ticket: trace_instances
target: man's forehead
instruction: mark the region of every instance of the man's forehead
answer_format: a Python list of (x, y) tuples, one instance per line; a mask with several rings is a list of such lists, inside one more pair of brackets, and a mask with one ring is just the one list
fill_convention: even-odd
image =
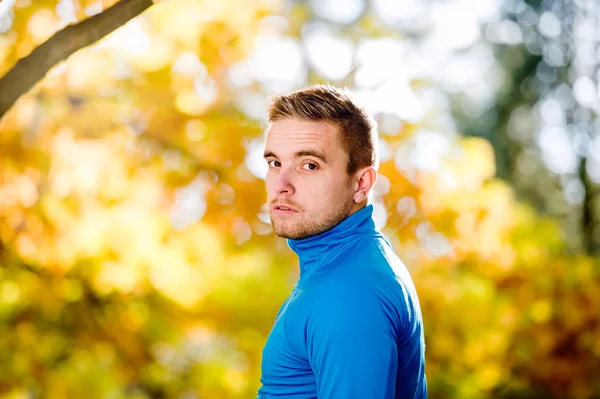
[(302, 121), (294, 119), (284, 119), (273, 122), (267, 133), (267, 143), (280, 144), (295, 144), (304, 145), (311, 144), (321, 146), (329, 146), (336, 142), (337, 130), (335, 126), (326, 122), (320, 122)]

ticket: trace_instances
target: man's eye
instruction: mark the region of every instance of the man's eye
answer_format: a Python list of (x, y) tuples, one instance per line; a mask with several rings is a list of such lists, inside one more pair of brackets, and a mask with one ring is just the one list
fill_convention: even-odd
[(302, 166), (303, 169), (313, 171), (318, 169), (318, 166), (316, 164), (312, 163), (307, 163)]
[(276, 160), (269, 160), (268, 162), (268, 166), (271, 167), (278, 167), (280, 166), (280, 162)]

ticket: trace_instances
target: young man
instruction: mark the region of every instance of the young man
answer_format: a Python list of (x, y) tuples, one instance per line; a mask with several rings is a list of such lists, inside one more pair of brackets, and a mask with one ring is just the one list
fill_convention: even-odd
[(408, 271), (376, 228), (372, 217), (373, 207), (367, 201), (377, 177), (377, 136), (375, 124), (365, 111), (356, 105), (343, 91), (327, 86), (317, 85), (275, 98), (269, 109), (269, 129), (264, 156), (269, 166), (266, 181), (271, 222), (276, 235), (287, 238), (290, 247), (299, 255), (301, 278), (281, 308), (263, 351), (261, 387), (258, 392), (258, 399), (282, 398), (299, 399), (423, 399), (427, 397), (425, 372), (423, 324), (417, 295)]

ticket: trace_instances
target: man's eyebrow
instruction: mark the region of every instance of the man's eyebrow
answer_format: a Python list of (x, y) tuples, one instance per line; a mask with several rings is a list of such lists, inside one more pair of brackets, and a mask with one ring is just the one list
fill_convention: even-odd
[[(296, 158), (302, 157), (305, 156), (309, 156), (314, 157), (320, 159), (323, 163), (328, 163), (328, 159), (326, 155), (322, 152), (317, 150), (301, 150), (303, 151), (299, 151), (294, 154)], [(271, 151), (265, 151), (264, 156), (264, 158), (279, 158)]]
[(302, 150), (304, 151), (299, 151), (295, 153), (295, 157), (311, 156), (320, 159), (323, 163), (328, 163), (328, 161), (327, 157), (323, 152), (316, 150)]

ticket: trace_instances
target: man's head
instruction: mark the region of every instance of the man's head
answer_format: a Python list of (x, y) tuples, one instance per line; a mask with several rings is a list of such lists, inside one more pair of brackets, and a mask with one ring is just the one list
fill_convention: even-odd
[(376, 180), (377, 156), (377, 136), (375, 123), (365, 110), (355, 104), (345, 92), (329, 86), (317, 85), (302, 89), (287, 95), (274, 97), (269, 109), (268, 120), (270, 124), (265, 151), (265, 158), (269, 165), (266, 180), (270, 216), (276, 235), (294, 239), (306, 238), (329, 230), (351, 214), (364, 207), (368, 201), (368, 195)]

